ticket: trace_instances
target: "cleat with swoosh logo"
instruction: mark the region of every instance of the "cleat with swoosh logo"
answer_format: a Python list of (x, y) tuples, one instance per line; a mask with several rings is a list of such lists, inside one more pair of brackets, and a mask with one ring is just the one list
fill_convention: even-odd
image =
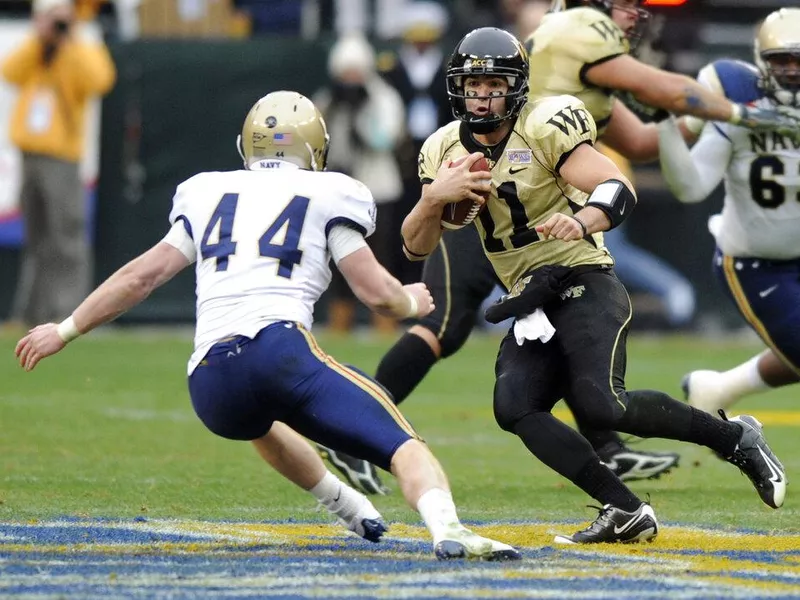
[(755, 417), (748, 415), (741, 415), (728, 419), (723, 410), (719, 410), (720, 416), (723, 420), (738, 424), (742, 429), (741, 437), (731, 456), (725, 457), (726, 461), (738, 467), (750, 479), (764, 503), (773, 508), (780, 508), (784, 503), (787, 481), (784, 467), (768, 445), (763, 435), (763, 429), (761, 424)]
[(598, 518), (586, 528), (571, 535), (557, 535), (553, 541), (558, 544), (570, 544), (574, 545), (600, 543), (634, 543), (644, 541), (652, 542), (656, 537), (659, 529), (658, 522), (654, 512), (649, 503), (643, 502), (635, 512), (627, 512), (608, 504), (599, 509)]

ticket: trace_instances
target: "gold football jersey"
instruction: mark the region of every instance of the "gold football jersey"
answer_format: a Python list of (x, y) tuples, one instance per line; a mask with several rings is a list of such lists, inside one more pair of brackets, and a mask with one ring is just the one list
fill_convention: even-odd
[(512, 130), (502, 142), (492, 147), (483, 147), (474, 140), (465, 124), (457, 120), (441, 128), (426, 140), (419, 157), (419, 176), (423, 184), (433, 182), (440, 165), (473, 152), (483, 152), (489, 162), (493, 181), (493, 190), (485, 208), (474, 222), (479, 232), (485, 252), (502, 282), (509, 289), (527, 270), (549, 264), (572, 266), (589, 264), (612, 265), (613, 260), (603, 245), (602, 234), (592, 234), (581, 241), (543, 240), (534, 229), (556, 213), (573, 214), (585, 205), (588, 195), (566, 183), (558, 174), (558, 170), (574, 148), (583, 143), (594, 143), (596, 136), (595, 123), (582, 102), (574, 97), (563, 95), (541, 99), (523, 106)]
[(629, 43), (624, 33), (609, 16), (592, 7), (580, 7), (546, 15), (541, 24), (527, 40), (524, 46), (528, 49), (530, 62), (529, 101), (544, 97), (565, 94), (573, 95), (582, 101), (595, 120), (599, 134), (603, 132), (610, 118), (614, 98), (612, 90), (595, 87), (585, 79), (585, 73), (590, 67), (629, 52)]

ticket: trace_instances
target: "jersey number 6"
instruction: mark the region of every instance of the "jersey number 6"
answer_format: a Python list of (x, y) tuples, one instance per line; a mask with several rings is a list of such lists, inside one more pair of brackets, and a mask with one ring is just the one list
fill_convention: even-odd
[[(275, 258), (279, 261), (278, 276), (291, 278), (293, 267), (301, 262), (303, 252), (298, 246), (310, 199), (302, 196), (294, 196), (285, 208), (259, 239), (259, 254), (263, 257)], [(227, 271), (229, 258), (236, 252), (237, 242), (232, 239), (233, 224), (240, 194), (228, 193), (223, 196), (211, 217), (202, 239), (200, 249), (203, 259), (216, 259), (216, 271)], [(287, 224), (285, 237), (282, 244), (274, 244), (272, 241), (285, 224)], [(215, 242), (209, 242), (216, 230), (218, 230)]]
[[(785, 202), (787, 188), (792, 189), (794, 186), (796, 199), (800, 202), (800, 193), (795, 186), (783, 185), (776, 179), (785, 175), (786, 167), (779, 157), (772, 155), (763, 155), (754, 160), (751, 166), (749, 179), (753, 198), (757, 204), (766, 209), (776, 209)], [(797, 181), (796, 177), (790, 176), (786, 180)]]

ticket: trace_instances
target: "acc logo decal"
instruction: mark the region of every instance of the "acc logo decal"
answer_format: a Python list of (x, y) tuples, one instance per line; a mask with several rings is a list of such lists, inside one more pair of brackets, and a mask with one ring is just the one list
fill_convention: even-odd
[(480, 68), (492, 69), (494, 66), (494, 58), (469, 58), (465, 60), (464, 69), (469, 69), (477, 67)]
[(532, 155), (530, 149), (506, 149), (506, 157), (509, 163), (514, 164), (532, 164)]
[(268, 116), (265, 122), (265, 123), (268, 128), (273, 128), (277, 125), (277, 121), (276, 117), (272, 116)]

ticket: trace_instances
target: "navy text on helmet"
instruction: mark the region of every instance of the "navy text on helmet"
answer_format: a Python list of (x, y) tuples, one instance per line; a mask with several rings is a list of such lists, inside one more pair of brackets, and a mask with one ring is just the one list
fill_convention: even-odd
[[(454, 117), (466, 123), (470, 130), (479, 134), (488, 133), (497, 129), (503, 121), (515, 118), (525, 103), (528, 90), (528, 60), (524, 49), (515, 37), (501, 29), (487, 27), (473, 30), (458, 43), (449, 61), (446, 73), (447, 90)], [(506, 97), (506, 113), (502, 115), (489, 114), (483, 117), (467, 112), (464, 81), (467, 76), (487, 75), (506, 78), (508, 85), (507, 94), (487, 97), (490, 99)]]

